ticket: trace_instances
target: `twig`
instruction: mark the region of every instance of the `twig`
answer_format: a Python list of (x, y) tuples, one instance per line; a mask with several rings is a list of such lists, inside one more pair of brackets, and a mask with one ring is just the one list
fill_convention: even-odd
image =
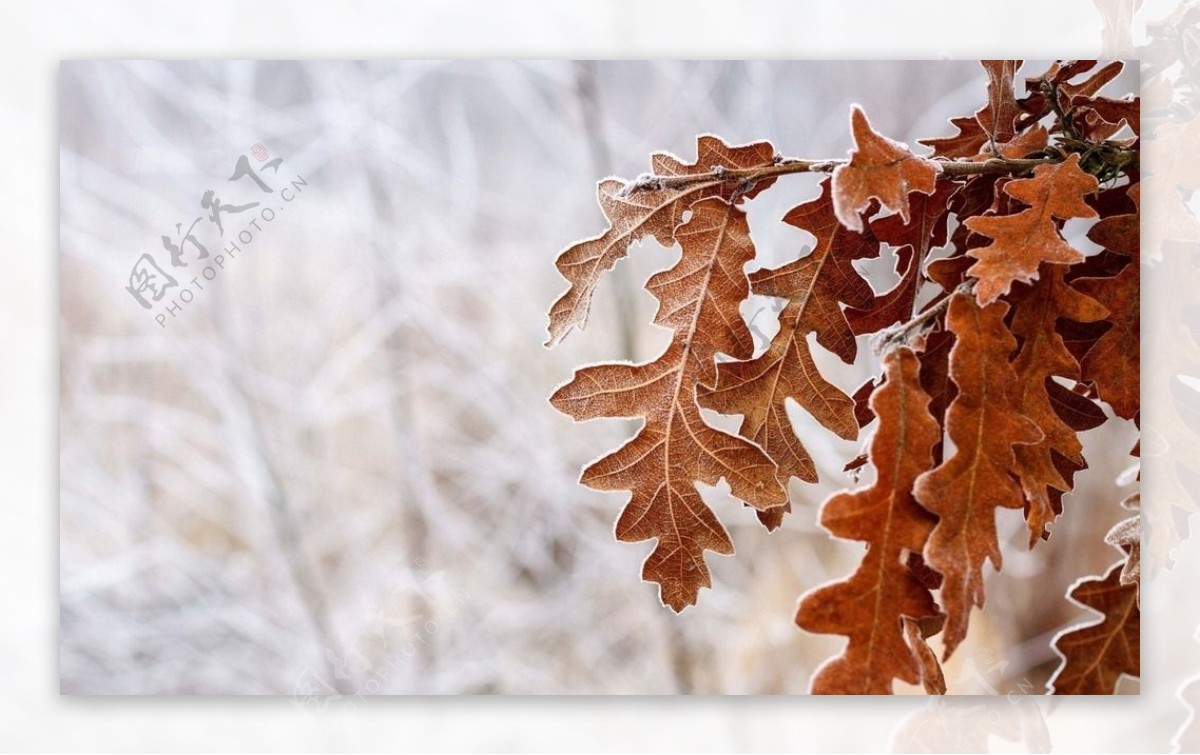
[(1001, 156), (982, 161), (972, 162), (960, 162), (945, 160), (932, 160), (940, 166), (942, 175), (948, 177), (987, 174), (1018, 173), (1027, 172), (1041, 165), (1058, 163), (1066, 159), (1058, 156), (1043, 158), (1009, 158)]
[(686, 188), (699, 184), (732, 182), (744, 184), (748, 186), (758, 181), (796, 173), (813, 172), (829, 173), (846, 161), (838, 160), (812, 161), (789, 158), (779, 158), (771, 165), (748, 168), (725, 168), (719, 166), (711, 171), (705, 173), (671, 176), (660, 176), (652, 174), (645, 174), (635, 179), (626, 186), (622, 193), (627, 196), (641, 191)]
[[(681, 189), (703, 184), (713, 184), (731, 182), (740, 184), (747, 188), (759, 181), (799, 173), (832, 173), (838, 166), (846, 164), (848, 160), (805, 160), (793, 158), (781, 158), (771, 165), (748, 168), (728, 168), (718, 167), (709, 172), (685, 175), (667, 176), (645, 174), (628, 183), (622, 191), (622, 196), (628, 196), (644, 191), (658, 191), (666, 189)], [(1029, 171), (1040, 165), (1062, 162), (1063, 158), (1055, 156), (1051, 157), (1028, 159), (992, 158), (981, 161), (958, 161), (935, 159), (928, 161), (937, 165), (942, 176), (950, 178), (972, 175), (987, 174), (1018, 173)]]
[(911, 344), (914, 338), (923, 335), (931, 330), (936, 320), (945, 311), (954, 295), (960, 293), (969, 293), (974, 290), (975, 280), (967, 280), (909, 321), (891, 326), (875, 334), (870, 340), (871, 347), (876, 354), (881, 355), (895, 347)]

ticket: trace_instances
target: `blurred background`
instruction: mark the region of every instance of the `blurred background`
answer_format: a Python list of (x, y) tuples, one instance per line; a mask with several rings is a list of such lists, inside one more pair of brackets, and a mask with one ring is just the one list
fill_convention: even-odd
[[(545, 399), (584, 362), (656, 357), (669, 334), (650, 325), (656, 302), (639, 284), (678, 255), (646, 240), (600, 285), (586, 330), (545, 351), (545, 311), (565, 286), (552, 263), (562, 247), (605, 228), (593, 187), (600, 176), (635, 177), (656, 149), (694, 160), (696, 134), (713, 133), (734, 144), (767, 138), (788, 157), (829, 158), (846, 154), (849, 104), (861, 103), (879, 132), (900, 140), (949, 134), (948, 117), (973, 113), (984, 101), (985, 77), (974, 62), (415, 62), (64, 62), (61, 72), (60, 686), (71, 694), (283, 694), (306, 706), (329, 706), (326, 694), (804, 693), (811, 673), (845, 640), (802, 633), (791, 621), (799, 594), (854, 570), (861, 546), (833, 540), (816, 524), (817, 507), (830, 492), (857, 484), (840, 469), (867, 441), (842, 442), (795, 414), (796, 426), (819, 463), (820, 485), (792, 482), (794, 511), (772, 535), (721, 486), (703, 492), (735, 541), (736, 557), (708, 556), (715, 586), (677, 617), (638, 576), (651, 543), (618, 544), (611, 532), (626, 495), (598, 493), (576, 484), (581, 465), (621, 444), (635, 426), (620, 419), (575, 425)], [(1005, 571), (987, 576), (987, 605), (946, 670), (952, 693), (1040, 693), (1057, 660), (1049, 644), (1056, 631), (1091, 616), (1062, 597), (1076, 578), (1103, 572), (1118, 556), (1101, 538), (1119, 520), (1136, 428), (1117, 419), (1084, 436), (1089, 461), (1053, 538), (1029, 553), (1019, 512), (1000, 514)], [(789, 207), (817, 195), (815, 177), (788, 177), (748, 206), (761, 266), (774, 266), (807, 250), (811, 238), (777, 221)], [(146, 253), (178, 284), (148, 310), (130, 295), (131, 272)], [(873, 373), (865, 342), (852, 369), (817, 347), (818, 364), (848, 393)], [(890, 254), (863, 267), (879, 291), (895, 282)], [(772, 335), (769, 299), (754, 299), (742, 313)], [(220, 234), (202, 203), (209, 190), (226, 210)], [(162, 237), (179, 246), (187, 267), (173, 267)], [(1113, 83), (1110, 92), (1136, 91), (1136, 71)], [(1041, 73), (1046, 62), (1030, 61), (1021, 75)]]

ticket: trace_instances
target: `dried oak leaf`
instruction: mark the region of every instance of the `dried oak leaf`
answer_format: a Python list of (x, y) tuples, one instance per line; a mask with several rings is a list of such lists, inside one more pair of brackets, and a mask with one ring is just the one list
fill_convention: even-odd
[(1096, 61), (1071, 61), (1066, 64), (1056, 62), (1047, 73), (1040, 77), (1027, 79), (1027, 87), (1032, 94), (1021, 102), (1031, 121), (1049, 114), (1054, 109), (1050, 94), (1056, 92), (1058, 111), (1063, 114), (1063, 123), (1055, 123), (1055, 131), (1063, 131), (1066, 125), (1079, 136), (1093, 141), (1102, 141), (1110, 138), (1128, 124), (1136, 136), (1140, 130), (1140, 104), (1136, 98), (1121, 100), (1098, 96), (1099, 91), (1123, 71), (1124, 65), (1121, 61), (1112, 61), (1081, 82), (1071, 84), (1070, 79), (1094, 67)]
[(1114, 214), (1101, 211), (1102, 219), (1096, 222), (1088, 231), (1088, 238), (1107, 250), (1124, 256), (1136, 258), (1140, 257), (1140, 182), (1127, 187), (1122, 199), (1133, 205), (1133, 212)]
[(1101, 399), (1110, 405), (1117, 416), (1131, 420), (1140, 409), (1140, 265), (1133, 263), (1127, 265), (1114, 277), (1076, 279), (1073, 284), (1076, 289), (1100, 302), (1109, 312), (1108, 319), (1112, 324), (1087, 351), (1080, 362), (1082, 379), (1094, 385)]
[[(1125, 263), (1114, 276), (1077, 278), (1073, 283), (1076, 289), (1098, 300), (1108, 311), (1109, 329), (1103, 332), (1087, 350), (1080, 361), (1082, 378), (1094, 385), (1101, 399), (1109, 403), (1116, 415), (1131, 420), (1140, 408), (1140, 248), (1138, 231), (1140, 224), (1140, 184), (1128, 188), (1127, 195), (1135, 207), (1135, 212), (1108, 217), (1098, 222), (1089, 232), (1089, 238), (1111, 252), (1113, 262)], [(1132, 261), (1126, 263), (1125, 257), (1131, 257)], [(1100, 258), (1092, 257), (1089, 263)]]
[[(950, 376), (949, 365), (949, 358), (955, 339), (953, 334), (944, 330), (938, 330), (931, 333), (926, 337), (923, 351), (919, 356), (921, 363), (920, 379), (923, 388), (930, 397), (930, 412), (936, 417), (941, 418), (945, 416), (947, 408), (957, 394), (957, 390)], [(935, 464), (941, 464), (944, 459), (944, 444), (940, 438), (933, 451)]]
[(1018, 60), (984, 60), (980, 62), (988, 77), (988, 102), (973, 116), (951, 118), (950, 122), (958, 131), (954, 136), (922, 139), (918, 142), (932, 148), (936, 157), (951, 158), (986, 159), (994, 156), (994, 151), (1008, 158), (1019, 158), (1045, 147), (1048, 141), (1048, 134), (1044, 128), (1035, 123), (1029, 128), (1019, 128), (1015, 122), (1022, 112), (1014, 93), (1013, 78), (1023, 62)]
[(1011, 140), (1015, 133), (1014, 123), (1021, 111), (1015, 97), (1013, 82), (1016, 73), (1024, 62), (1020, 60), (982, 60), (981, 64), (987, 73), (989, 81), (987, 86), (988, 102), (985, 108), (978, 113), (976, 117), (983, 129), (998, 143), (1005, 143)]
[(918, 142), (934, 149), (934, 157), (951, 157), (982, 161), (998, 156), (1011, 159), (1024, 158), (1045, 149), (1049, 143), (1049, 132), (1038, 123), (1014, 134), (1008, 141), (989, 142), (986, 133), (974, 117), (967, 118), (953, 118), (949, 121), (959, 129), (959, 135), (938, 139), (923, 139)]
[(1049, 681), (1052, 694), (1089, 695), (1113, 695), (1121, 674), (1140, 676), (1140, 615), (1137, 585), (1121, 583), (1123, 564), (1115, 564), (1103, 578), (1091, 577), (1078, 581), (1067, 594), (1078, 605), (1092, 609), (1103, 616), (1100, 621), (1066, 630), (1056, 637), (1053, 644), (1063, 661)]
[(948, 691), (943, 671), (936, 655), (926, 642), (927, 638), (941, 629), (937, 629), (927, 634), (922, 628), (922, 623), (905, 616), (903, 620), (905, 637), (917, 661), (919, 670), (920, 682), (928, 695), (944, 695)]
[(1124, 63), (1120, 61), (1111, 61), (1081, 82), (1075, 83), (1065, 81), (1060, 84), (1058, 89), (1064, 109), (1074, 103), (1076, 99), (1093, 97), (1106, 85), (1116, 78), (1124, 70)]
[(934, 193), (927, 195), (918, 194), (911, 198), (911, 217), (907, 221), (896, 213), (870, 222), (870, 230), (877, 239), (896, 248), (896, 271), (901, 279), (892, 289), (875, 297), (866, 308), (847, 307), (845, 316), (855, 334), (875, 333), (891, 325), (907, 321), (915, 315), (914, 306), (923, 280), (922, 269), (929, 250), (946, 245), (949, 214), (948, 203), (960, 187), (952, 183), (944, 182), (938, 186)]
[(1041, 263), (1072, 264), (1083, 260), (1085, 255), (1065, 243), (1054, 220), (1096, 217), (1096, 211), (1084, 202), (1084, 198), (1098, 189), (1098, 181), (1080, 168), (1078, 154), (1072, 154), (1065, 162), (1038, 166), (1033, 177), (1007, 182), (1004, 192), (1030, 206), (1013, 215), (969, 217), (964, 224), (971, 230), (994, 240), (986, 247), (969, 249), (966, 253), (979, 260), (966, 272), (979, 280), (975, 293), (981, 305), (988, 305), (1009, 291), (1014, 281), (1028, 282), (1036, 278)]
[[(719, 363), (715, 387), (701, 390), (701, 404), (723, 414), (742, 414), (744, 418), (739, 433), (759, 445), (778, 466), (778, 478), (785, 487), (792, 476), (808, 482), (817, 482), (816, 466), (789, 421), (786, 403), (789, 397), (832, 433), (849, 440), (858, 437), (854, 400), (819, 374), (806, 337), (816, 332), (817, 342), (851, 364), (856, 356), (856, 341), (839, 304), (862, 305), (871, 301), (874, 292), (852, 265), (854, 260), (877, 256), (880, 244), (868, 233), (856, 233), (845, 228), (834, 215), (829, 180), (824, 181), (820, 196), (789, 211), (783, 221), (812, 233), (817, 242), (810, 254), (774, 269), (762, 269), (749, 275), (753, 293), (789, 300), (779, 315), (780, 328), (765, 352), (752, 360)], [(776, 528), (791, 505), (759, 512), (759, 519), (770, 529)]]
[[(1105, 536), (1105, 542), (1124, 553), (1125, 558), (1119, 580), (1121, 585), (1133, 585), (1138, 588), (1140, 605), (1141, 536), (1140, 513), (1116, 524)], [(1134, 494), (1122, 502), (1123, 507), (1137, 512), (1140, 508), (1140, 494)]]
[(1046, 73), (1036, 77), (1027, 77), (1026, 86), (1028, 92), (1033, 93), (1041, 90), (1041, 83), (1047, 82), (1055, 86), (1059, 85), (1078, 75), (1094, 68), (1098, 60), (1057, 60), (1052, 62)]
[(715, 380), (717, 353), (747, 360), (753, 353), (753, 339), (737, 308), (750, 292), (743, 266), (755, 256), (744, 212), (715, 196), (692, 205), (692, 217), (674, 232), (683, 252), (675, 266), (653, 276), (646, 286), (661, 302), (655, 322), (674, 331), (672, 343), (656, 361), (643, 364), (602, 364), (582, 368), (550, 398), (554, 407), (578, 420), (606, 417), (643, 417), (644, 423), (637, 435), (616, 451), (587, 466), (580, 482), (598, 490), (629, 490), (633, 494), (616, 525), (616, 538), (628, 542), (657, 538), (657, 545), (643, 566), (643, 578), (659, 584), (662, 602), (678, 612), (696, 601), (699, 590), (712, 584), (704, 556), (706, 550), (732, 555), (733, 547), (727, 532), (701, 498), (694, 483), (714, 484), (725, 477), (734, 496), (762, 511), (786, 503), (786, 491), (777, 479), (774, 462), (755, 444), (706, 425), (697, 402), (697, 387)]
[(813, 633), (845, 635), (850, 639), (842, 654), (824, 663), (814, 676), (811, 687), (813, 694), (890, 694), (894, 678), (914, 685), (923, 678), (920, 658), (905, 637), (904, 618), (921, 622), (935, 619), (940, 613), (927, 585), (905, 562), (905, 553), (921, 551), (936, 521), (912, 496), (914, 480), (932, 465), (931, 449), (940, 436), (940, 427), (927, 409), (929, 400), (919, 384), (917, 356), (908, 348), (899, 348), (885, 358), (886, 381), (872, 394), (871, 405), (880, 422), (870, 444), (870, 461), (877, 471), (877, 480), (868, 488), (834, 495), (822, 507), (820, 523), (836, 537), (867, 542), (867, 551), (857, 571), (850, 578), (824, 585), (803, 596), (796, 615), (797, 625)]
[[(1043, 126), (1036, 124), (1034, 126), (1018, 133), (1010, 141), (997, 145), (997, 150), (1002, 157), (1012, 159), (1020, 159), (1043, 150), (1049, 145), (1049, 133)], [(977, 156), (981, 159), (989, 158), (994, 156), (988, 152)]]
[(1104, 97), (1076, 97), (1072, 103), (1069, 121), (1073, 130), (1083, 138), (1097, 142), (1111, 139), (1128, 125), (1136, 138), (1140, 129), (1140, 103), (1136, 98), (1120, 100)]
[(931, 148), (935, 157), (944, 158), (971, 158), (980, 154), (988, 143), (987, 135), (976, 116), (959, 116), (950, 118), (949, 123), (957, 129), (953, 136), (917, 139), (918, 143)]
[(940, 168), (937, 164), (912, 154), (906, 145), (884, 137), (874, 131), (862, 109), (856, 105), (851, 110), (851, 128), (855, 146), (849, 153), (849, 161), (837, 167), (832, 176), (834, 203), (837, 219), (850, 230), (860, 231), (864, 228), (861, 213), (869, 207), (872, 198), (877, 198), (885, 208), (899, 213), (906, 223), (909, 218), (909, 203), (908, 196), (910, 192), (933, 193)]
[[(1071, 486), (1054, 461), (1056, 454), (1070, 461), (1074, 468), (1085, 467), (1078, 431), (1096, 426), (1105, 416), (1091, 401), (1075, 394), (1055, 381), (1055, 376), (1075, 381), (1080, 379), (1080, 366), (1055, 329), (1060, 318), (1084, 323), (1102, 320), (1109, 313), (1098, 301), (1078, 291), (1065, 281), (1063, 266), (1049, 266), (1032, 286), (1017, 288), (1010, 300), (1014, 308), (1010, 330), (1022, 341), (1012, 365), (1017, 377), (1015, 392), (1017, 410), (1035, 423), (1044, 435), (1039, 442), (1014, 446), (1016, 463), (1012, 470), (1019, 478), (1028, 505), (1027, 518), (1031, 545), (1047, 535), (1047, 526), (1055, 520), (1057, 513), (1050, 489), (1068, 493)], [(1071, 412), (1064, 418), (1063, 410)]]
[(1019, 100), (1018, 104), (1025, 113), (1027, 121), (1036, 121), (1049, 114), (1053, 111), (1055, 103), (1050, 95), (1057, 92), (1059, 109), (1065, 110), (1069, 107), (1071, 95), (1091, 96), (1110, 80), (1111, 70), (1101, 70), (1084, 82), (1071, 85), (1069, 81), (1079, 75), (1093, 69), (1097, 60), (1070, 60), (1066, 61), (1054, 61), (1046, 72), (1039, 76), (1025, 78), (1027, 96)]
[(864, 427), (875, 419), (875, 416), (869, 405), (869, 400), (871, 395), (877, 386), (876, 378), (869, 378), (853, 393), (852, 398), (855, 403), (855, 418), (860, 428)]
[[(963, 219), (987, 213), (996, 203), (998, 199), (1008, 202), (1012, 201), (1002, 190), (1004, 185), (1008, 182), (1007, 178), (984, 175), (968, 178), (961, 188), (949, 201), (949, 210), (955, 218)], [(966, 250), (986, 244), (989, 239), (973, 232), (960, 222), (949, 237), (955, 255), (960, 256), (964, 255)], [(956, 283), (947, 291), (957, 287)], [(966, 262), (974, 262), (967, 257)]]
[[(572, 329), (585, 327), (592, 297), (601, 277), (626, 255), (631, 244), (649, 235), (665, 246), (675, 243), (674, 233), (685, 212), (697, 201), (714, 196), (727, 200), (750, 198), (769, 186), (775, 179), (764, 179), (745, 192), (736, 183), (715, 178), (678, 188), (648, 186), (631, 192), (629, 183), (618, 178), (606, 178), (598, 183), (598, 202), (610, 225), (601, 235), (574, 244), (559, 255), (555, 265), (570, 285), (549, 310), (549, 346), (559, 343)], [(716, 170), (760, 167), (773, 164), (776, 156), (772, 145), (766, 141), (732, 147), (716, 137), (705, 135), (697, 138), (697, 161), (688, 165), (669, 153), (655, 153), (651, 159), (651, 173), (658, 178), (712, 173)]]
[(950, 355), (950, 375), (959, 392), (948, 408), (945, 420), (946, 432), (956, 451), (946, 461), (917, 479), (914, 492), (919, 503), (940, 518), (924, 550), (925, 561), (945, 578), (940, 592), (947, 615), (944, 637), (947, 658), (964, 638), (972, 606), (984, 605), (982, 565), (989, 558), (998, 570), (1002, 562), (996, 531), (995, 512), (997, 507), (1022, 508), (1025, 500), (1010, 473), (1015, 463), (1013, 446), (1038, 442), (1042, 435), (1036, 424), (1019, 412), (1015, 390), (1017, 377), (1007, 359), (1017, 344), (1004, 322), (1009, 305), (1001, 301), (981, 308), (969, 294), (957, 293), (950, 300), (945, 323), (956, 339)]

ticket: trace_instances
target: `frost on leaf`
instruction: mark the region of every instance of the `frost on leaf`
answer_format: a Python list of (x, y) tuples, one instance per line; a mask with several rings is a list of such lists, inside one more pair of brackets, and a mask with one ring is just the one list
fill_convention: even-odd
[(1030, 206), (1020, 212), (1008, 215), (971, 217), (965, 221), (966, 227), (993, 240), (988, 246), (968, 250), (967, 254), (979, 260), (966, 272), (979, 280), (975, 294), (981, 306), (990, 304), (1009, 291), (1014, 281), (1028, 282), (1034, 280), (1042, 263), (1071, 264), (1083, 261), (1084, 255), (1064, 241), (1054, 220), (1097, 217), (1096, 211), (1084, 202), (1084, 198), (1098, 189), (1098, 180), (1080, 168), (1078, 155), (1073, 154), (1063, 163), (1038, 166), (1032, 178), (1009, 181), (1004, 188), (1006, 194)]
[[(1120, 576), (1120, 585), (1134, 585), (1140, 591), (1140, 583), (1141, 565), (1140, 561), (1141, 539), (1140, 513), (1118, 523), (1105, 535), (1105, 542), (1124, 553), (1125, 559)], [(1122, 502), (1123, 506), (1134, 511), (1140, 510), (1140, 495), (1134, 494)]]
[(977, 118), (982, 128), (995, 142), (1003, 144), (1011, 140), (1015, 133), (1014, 122), (1020, 113), (1019, 105), (1016, 101), (1013, 85), (1013, 78), (1023, 62), (1019, 60), (985, 60), (981, 62), (989, 78), (987, 89), (988, 102), (984, 109), (977, 114)]
[(631, 490), (632, 496), (616, 525), (617, 538), (629, 542), (657, 538), (657, 545), (643, 566), (643, 578), (659, 584), (662, 601), (677, 611), (695, 602), (700, 589), (711, 585), (704, 551), (732, 554), (733, 546), (726, 531), (698, 494), (695, 482), (715, 485), (722, 477), (728, 481), (733, 495), (761, 511), (784, 505), (787, 493), (777, 479), (775, 465), (757, 445), (707, 426), (697, 403), (697, 387), (716, 380), (716, 354), (723, 353), (740, 360), (752, 356), (753, 340), (737, 309), (750, 290), (742, 267), (755, 255), (744, 212), (715, 196), (693, 205), (691, 218), (674, 232), (683, 250), (677, 265), (652, 277), (646, 286), (661, 302), (655, 322), (674, 331), (672, 343), (661, 357), (645, 365), (603, 364), (583, 368), (550, 399), (555, 407), (578, 420), (606, 417), (642, 417), (645, 425), (626, 445), (586, 467), (580, 481), (598, 490)]
[[(827, 429), (842, 438), (853, 439), (859, 433), (852, 399), (818, 372), (806, 336), (815, 332), (818, 343), (852, 364), (857, 351), (854, 336), (840, 307), (841, 303), (862, 306), (872, 301), (873, 291), (852, 265), (852, 261), (877, 256), (879, 245), (870, 235), (849, 231), (834, 216), (828, 179), (818, 198), (793, 208), (783, 220), (816, 236), (817, 244), (809, 254), (775, 269), (758, 270), (750, 276), (753, 293), (789, 300), (779, 315), (780, 328), (765, 353), (750, 361), (724, 362), (718, 366), (716, 387), (702, 391), (702, 404), (724, 414), (742, 414), (744, 418), (739, 433), (759, 445), (777, 464), (779, 481), (786, 487), (790, 476), (816, 483), (816, 467), (788, 419), (786, 402), (790, 397)], [(778, 526), (789, 506), (759, 512), (759, 517), (770, 530)]]
[[(559, 255), (555, 265), (570, 285), (549, 310), (549, 346), (559, 343), (573, 328), (584, 328), (592, 297), (601, 277), (626, 255), (631, 244), (649, 235), (666, 247), (675, 243), (674, 231), (692, 203), (714, 196), (727, 200), (750, 198), (771, 184), (773, 179), (760, 180), (750, 191), (739, 191), (738, 184), (714, 178), (679, 188), (657, 188), (651, 186), (628, 192), (629, 182), (614, 178), (603, 179), (598, 185), (598, 202), (610, 225), (601, 235), (574, 244)], [(697, 141), (697, 161), (688, 165), (668, 153), (657, 153), (650, 159), (654, 176), (666, 177), (707, 174), (719, 169), (748, 168), (772, 165), (776, 152), (769, 142), (759, 142), (743, 146), (731, 146), (714, 136), (700, 136)]]
[(873, 393), (870, 406), (881, 422), (870, 443), (870, 461), (878, 473), (875, 483), (868, 488), (834, 495), (822, 507), (820, 523), (836, 537), (867, 542), (867, 551), (857, 571), (850, 578), (823, 586), (803, 596), (796, 617), (797, 625), (813, 633), (846, 635), (850, 640), (842, 654), (825, 663), (813, 677), (812, 692), (816, 694), (890, 694), (894, 678), (913, 684), (932, 674), (921, 666), (930, 660), (910, 644), (904, 628), (904, 620), (927, 621), (936, 619), (940, 613), (929, 588), (906, 562), (905, 554), (921, 552), (936, 520), (912, 497), (913, 482), (932, 465), (932, 448), (940, 436), (939, 426), (928, 410), (929, 399), (919, 384), (919, 362), (912, 351), (904, 347), (891, 352), (885, 361), (886, 382)]
[(1123, 584), (1121, 579), (1123, 564), (1116, 564), (1102, 578), (1090, 577), (1077, 582), (1067, 594), (1073, 601), (1100, 614), (1102, 618), (1096, 622), (1065, 631), (1055, 639), (1054, 646), (1064, 660), (1049, 682), (1053, 694), (1082, 695), (1112, 695), (1122, 674), (1140, 676), (1140, 615), (1137, 585)]
[(947, 617), (944, 639), (947, 658), (964, 638), (971, 609), (984, 603), (982, 566), (987, 558), (999, 569), (1001, 558), (995, 523), (995, 508), (1023, 508), (1022, 491), (1009, 474), (1015, 463), (1013, 446), (1038, 442), (1042, 438), (1036, 424), (1019, 412), (1015, 390), (1017, 378), (1007, 359), (1017, 344), (1003, 322), (1009, 306), (1001, 302), (980, 308), (971, 296), (959, 292), (951, 298), (946, 317), (947, 327), (957, 338), (950, 355), (950, 376), (959, 391), (946, 413), (945, 429), (955, 448), (954, 454), (936, 468), (922, 475), (915, 484), (916, 499), (940, 518), (924, 550), (925, 561), (945, 578), (940, 592)]
[(874, 131), (862, 109), (853, 105), (851, 112), (851, 127), (855, 145), (849, 154), (849, 161), (837, 167), (833, 174), (833, 195), (836, 214), (841, 223), (851, 230), (861, 231), (863, 227), (861, 213), (868, 208), (871, 198), (877, 198), (885, 208), (898, 213), (906, 223), (909, 219), (909, 192), (933, 193), (939, 169), (935, 163), (913, 155), (905, 145), (882, 136)]

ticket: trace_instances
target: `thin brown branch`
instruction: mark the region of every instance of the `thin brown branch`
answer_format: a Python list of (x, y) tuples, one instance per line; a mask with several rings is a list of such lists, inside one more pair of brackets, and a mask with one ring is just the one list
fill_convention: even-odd
[[(830, 173), (840, 165), (846, 164), (848, 160), (807, 160), (792, 158), (782, 158), (768, 166), (739, 169), (729, 169), (719, 168), (705, 173), (671, 176), (645, 174), (631, 181), (622, 192), (626, 196), (644, 191), (687, 188), (702, 184), (715, 184), (727, 182), (740, 183), (749, 186), (759, 181), (797, 173)], [(1029, 171), (1040, 165), (1061, 162), (1063, 158), (1056, 156), (1047, 158), (1029, 159), (991, 158), (983, 161), (958, 161), (935, 159), (930, 161), (937, 165), (942, 177), (951, 178), (971, 175), (988, 174), (1021, 173)]]
[(1062, 162), (1064, 158), (1056, 156), (1047, 158), (1016, 159), (999, 157), (981, 161), (964, 161), (932, 160), (940, 167), (942, 177), (957, 177), (970, 175), (1016, 173), (1021, 173), (1030, 171), (1041, 165)]
[(739, 169), (718, 168), (708, 172), (695, 174), (671, 176), (660, 176), (652, 174), (645, 174), (628, 183), (622, 193), (627, 196), (641, 191), (688, 188), (701, 184), (715, 184), (727, 182), (750, 185), (758, 181), (796, 173), (814, 172), (829, 173), (845, 160), (810, 161), (788, 158), (780, 158), (773, 165)]
[(870, 341), (872, 347), (876, 354), (883, 354), (898, 346), (911, 346), (914, 340), (928, 333), (934, 326), (937, 320), (945, 311), (954, 295), (961, 292), (968, 293), (974, 289), (975, 280), (968, 280), (960, 285), (953, 291), (945, 295), (909, 321), (891, 326), (875, 334)]

